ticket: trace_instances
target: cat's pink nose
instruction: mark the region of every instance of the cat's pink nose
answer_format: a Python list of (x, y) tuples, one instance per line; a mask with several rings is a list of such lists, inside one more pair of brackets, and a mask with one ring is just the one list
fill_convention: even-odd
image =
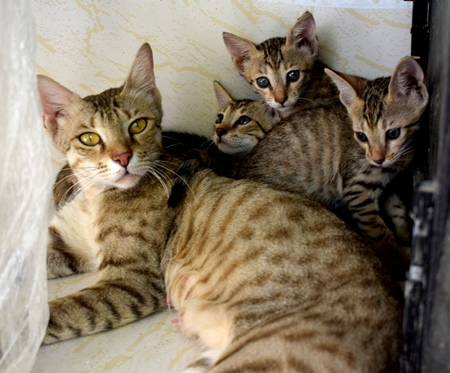
[(287, 100), (287, 97), (285, 96), (280, 96), (276, 98), (276, 100), (279, 104), (283, 105)]
[(219, 138), (227, 133), (227, 130), (223, 128), (219, 127), (217, 128), (216, 129), (216, 133)]
[(113, 157), (113, 160), (120, 163), (123, 167), (125, 167), (127, 166), (132, 155), (132, 153), (130, 152), (126, 152), (121, 154), (120, 154)]
[(282, 88), (278, 88), (274, 90), (274, 100), (278, 103), (282, 105), (287, 101), (287, 96), (285, 92)]
[(386, 159), (382, 158), (378, 158), (376, 159), (372, 159), (374, 163), (375, 162), (377, 164), (381, 165), (384, 161)]

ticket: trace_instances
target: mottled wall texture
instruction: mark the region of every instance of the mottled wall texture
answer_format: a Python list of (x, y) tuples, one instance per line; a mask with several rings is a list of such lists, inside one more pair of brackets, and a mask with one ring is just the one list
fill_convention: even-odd
[[(251, 89), (235, 71), (222, 40), (222, 32), (227, 31), (256, 42), (275, 36), (285, 36), (298, 17), (307, 9), (313, 13), (316, 21), (321, 51), (320, 59), (334, 69), (371, 78), (390, 74), (398, 60), (410, 53), (410, 35), (411, 7), (384, 9), (374, 9), (379, 0), (358, 0), (370, 8), (338, 8), (303, 5), (315, 4), (317, 0), (303, 1), (298, 5), (295, 0), (286, 1), (226, 0), (219, 1), (199, 0), (111, 0), (105, 1), (83, 0), (68, 1), (60, 0), (32, 0), (38, 37), (37, 68), (39, 73), (51, 77), (82, 96), (92, 94), (122, 83), (138, 49), (143, 42), (149, 42), (154, 53), (157, 84), (163, 96), (164, 117), (163, 127), (210, 136), (215, 118), (216, 104), (212, 86), (214, 80), (220, 81), (235, 98), (255, 97)], [(401, 4), (400, 0), (382, 0), (386, 3)], [(349, 0), (333, 2), (344, 4)]]

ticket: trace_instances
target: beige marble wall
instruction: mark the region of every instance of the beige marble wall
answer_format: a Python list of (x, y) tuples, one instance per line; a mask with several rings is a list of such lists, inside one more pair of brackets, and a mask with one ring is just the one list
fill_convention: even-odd
[(285, 36), (298, 17), (306, 10), (311, 10), (316, 20), (321, 47), (321, 59), (336, 70), (372, 77), (390, 74), (397, 61), (410, 52), (410, 29), (411, 9), (352, 9), (304, 6), (253, 0), (227, 0), (219, 1), (197, 0), (113, 0), (105, 1), (83, 0), (68, 1), (44, 0), (32, 0), (38, 36), (38, 49), (36, 61), (38, 72), (49, 76), (83, 96), (122, 84), (135, 54), (142, 42), (149, 41), (154, 52), (157, 83), (162, 93), (165, 115), (163, 127), (210, 135), (215, 117), (216, 105), (212, 87), (212, 80), (220, 80), (236, 98), (254, 95), (251, 90), (234, 69), (221, 37), (223, 30), (259, 42), (273, 36)]

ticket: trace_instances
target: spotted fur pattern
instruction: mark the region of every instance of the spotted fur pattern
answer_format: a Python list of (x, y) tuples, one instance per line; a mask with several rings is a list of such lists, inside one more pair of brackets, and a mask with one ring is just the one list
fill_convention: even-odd
[[(341, 92), (341, 99), (345, 106), (333, 106), (302, 110), (283, 120), (257, 145), (252, 153), (236, 169), (237, 177), (254, 179), (295, 191), (301, 191), (333, 210), (344, 208), (350, 212), (353, 222), (361, 233), (367, 238), (394, 275), (399, 279), (403, 279), (409, 264), (409, 249), (398, 245), (392, 232), (381, 217), (380, 196), (393, 179), (410, 165), (413, 159), (415, 135), (420, 127), (420, 118), (425, 109), (428, 97), (423, 74), (418, 64), (409, 57), (400, 61), (392, 78), (381, 78), (370, 81), (353, 77), (348, 80), (328, 70)], [(400, 243), (409, 241), (409, 221), (406, 208), (396, 195), (384, 204), (388, 216), (395, 226), (394, 230)]]

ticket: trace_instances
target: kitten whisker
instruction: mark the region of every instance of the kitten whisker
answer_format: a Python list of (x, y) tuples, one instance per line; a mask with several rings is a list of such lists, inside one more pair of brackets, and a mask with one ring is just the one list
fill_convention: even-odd
[(205, 146), (205, 144), (208, 144), (207, 148), (209, 148), (210, 145), (215, 143), (210, 139), (208, 139), (203, 143), (202, 143), (201, 147)]

